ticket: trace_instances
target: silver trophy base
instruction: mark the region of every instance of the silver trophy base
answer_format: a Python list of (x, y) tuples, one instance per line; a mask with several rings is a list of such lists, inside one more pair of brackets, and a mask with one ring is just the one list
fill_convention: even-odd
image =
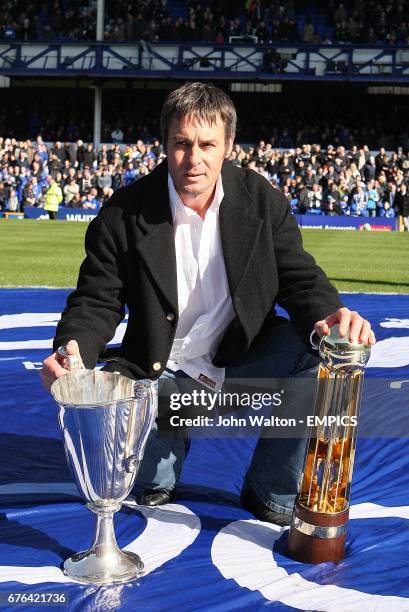
[(63, 573), (78, 582), (86, 584), (122, 584), (136, 579), (143, 575), (145, 570), (144, 565), (139, 556), (130, 552), (125, 552), (118, 549), (106, 551), (103, 555), (95, 548), (91, 548), (90, 550), (77, 553), (63, 563)]

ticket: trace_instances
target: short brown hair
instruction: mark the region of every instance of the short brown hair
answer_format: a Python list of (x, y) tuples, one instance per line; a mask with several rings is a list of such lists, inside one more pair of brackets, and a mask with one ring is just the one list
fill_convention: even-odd
[(163, 144), (166, 152), (170, 122), (175, 115), (178, 119), (184, 116), (194, 118), (200, 121), (204, 121), (211, 125), (215, 123), (219, 114), (225, 126), (225, 138), (226, 142), (235, 137), (237, 122), (237, 116), (235, 107), (230, 97), (220, 89), (213, 85), (208, 83), (194, 82), (187, 82), (180, 87), (173, 91), (168, 95), (162, 108), (161, 117), (161, 128)]

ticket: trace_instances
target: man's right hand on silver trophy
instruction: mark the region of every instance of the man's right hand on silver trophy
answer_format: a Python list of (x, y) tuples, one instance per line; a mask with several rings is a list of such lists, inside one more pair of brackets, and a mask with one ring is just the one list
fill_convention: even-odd
[(53, 353), (43, 361), (43, 366), (40, 372), (41, 381), (46, 390), (50, 391), (51, 386), (54, 381), (63, 376), (70, 370), (84, 367), (80, 353), (78, 343), (74, 340), (70, 340), (64, 347), (60, 347), (57, 351)]

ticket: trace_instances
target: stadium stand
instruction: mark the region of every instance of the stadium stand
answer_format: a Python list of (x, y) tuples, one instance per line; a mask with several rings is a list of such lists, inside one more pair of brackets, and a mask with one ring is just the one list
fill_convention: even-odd
[[(248, 0), (241, 2), (190, 0), (147, 0), (131, 3), (127, 0), (107, 1), (104, 37), (105, 41), (122, 41), (129, 40), (203, 42), (227, 42), (231, 36), (255, 36), (260, 43), (288, 42), (321, 43), (342, 42), (358, 44), (365, 43), (407, 44), (409, 35), (407, 15), (407, 2), (403, 0), (390, 0), (386, 2), (369, 1), (365, 3), (355, 0), (327, 2), (316, 2), (297, 0)], [(56, 40), (60, 41), (91, 40), (95, 38), (96, 16), (96, 3), (82, 4), (76, 0), (56, 0), (43, 3), (5, 0), (0, 18), (0, 40)]]
[[(252, 94), (230, 91), (228, 82), (222, 84), (235, 103), (239, 119), (237, 139), (243, 143), (254, 143), (261, 139), (271, 142), (274, 148), (291, 148), (307, 143), (319, 143), (325, 147), (330, 144), (350, 148), (355, 144), (359, 147), (366, 145), (373, 151), (383, 147), (391, 151), (401, 146), (406, 152), (409, 148), (406, 95), (369, 95), (363, 85), (354, 85), (346, 88), (343, 83), (309, 83), (308, 88), (303, 83), (285, 82), (282, 93)], [(89, 88), (76, 88), (73, 84), (69, 89), (53, 88), (51, 82), (46, 86), (27, 87), (16, 79), (11, 87), (1, 89), (0, 122), (0, 134), (4, 137), (14, 137), (19, 140), (35, 139), (40, 133), (45, 141), (93, 141), (93, 91)], [(135, 143), (140, 137), (145, 141), (151, 141), (160, 136), (159, 120), (161, 107), (167, 90), (111, 89), (106, 87), (103, 94), (101, 134), (103, 142)], [(121, 132), (114, 133), (119, 126)]]

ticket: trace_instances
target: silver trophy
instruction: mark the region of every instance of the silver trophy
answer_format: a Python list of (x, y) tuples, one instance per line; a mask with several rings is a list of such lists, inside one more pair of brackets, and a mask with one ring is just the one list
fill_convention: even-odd
[(64, 573), (78, 582), (95, 584), (122, 583), (135, 579), (143, 574), (144, 566), (138, 555), (120, 550), (115, 539), (113, 516), (119, 509), (133, 486), (148, 436), (157, 415), (157, 384), (149, 380), (135, 381), (119, 374), (97, 370), (75, 369), (55, 381), (50, 390), (59, 407), (59, 420), (63, 435), (66, 455), (76, 484), (89, 509), (98, 516), (94, 540), (90, 550), (77, 553), (63, 563)]

